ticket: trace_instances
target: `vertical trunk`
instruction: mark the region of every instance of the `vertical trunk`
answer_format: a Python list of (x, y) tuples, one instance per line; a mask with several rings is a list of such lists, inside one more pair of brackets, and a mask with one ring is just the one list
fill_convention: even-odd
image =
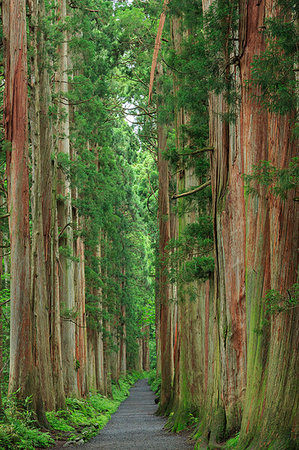
[[(1, 417), (3, 413), (2, 404), (2, 388), (3, 368), (3, 325), (2, 321), (3, 319), (2, 308), (2, 304), (0, 307), (0, 417)], [(3, 288), (2, 284), (3, 266), (3, 233), (1, 229), (0, 232), (0, 292)]]
[(142, 338), (139, 338), (138, 341), (138, 350), (139, 348), (138, 354), (138, 358), (136, 370), (141, 372), (143, 369), (143, 342)]
[(50, 260), (48, 261), (50, 274), (50, 289), (51, 295), (50, 318), (50, 341), (51, 359), (53, 374), (53, 383), (56, 395), (56, 404), (58, 409), (63, 408), (65, 403), (65, 398), (63, 377), (62, 360), (61, 333), (60, 299), (59, 286), (59, 235), (58, 230), (57, 207), (57, 153), (56, 151), (52, 171), (51, 213), (50, 238), (51, 239), (50, 254)]
[[(161, 349), (160, 328), (160, 309), (159, 288), (159, 274), (158, 267), (156, 268), (155, 287), (155, 327), (156, 349), (156, 377), (160, 376), (161, 372)], [(158, 256), (156, 256), (157, 261), (158, 260)]]
[[(96, 344), (97, 349), (96, 356), (96, 371), (97, 389), (101, 392), (105, 392), (105, 383), (104, 376), (105, 378), (104, 363), (104, 354), (103, 331), (103, 319), (104, 318), (100, 317), (99, 322), (99, 331), (96, 331), (96, 337), (95, 337), (97, 345)], [(101, 276), (103, 270), (101, 264), (101, 260), (102, 254), (101, 250), (102, 246), (102, 233), (100, 230), (99, 237), (99, 242), (97, 250), (97, 254), (99, 267), (99, 272)], [(103, 291), (100, 286), (97, 291), (97, 295), (99, 300), (98, 307), (102, 314), (103, 308)]]
[(126, 370), (127, 372), (126, 365), (127, 367), (126, 360), (126, 306), (122, 304), (121, 309), (121, 327), (120, 348), (120, 361), (119, 365), (120, 369), (120, 375), (126, 375)]
[(5, 94), (4, 113), (5, 139), (11, 143), (11, 148), (7, 153), (8, 208), (10, 214), (9, 223), (11, 246), (11, 326), (10, 347), (10, 369), (9, 392), (12, 393), (18, 391), (18, 395), (23, 398), (33, 394), (35, 399), (36, 392), (35, 379), (33, 375), (32, 340), (32, 321), (30, 300), (30, 245), (29, 222), (29, 192), (28, 169), (28, 123), (27, 68), (26, 10), (25, 1), (21, 0), (5, 1), (2, 5), (5, 58)]
[[(76, 309), (77, 313), (76, 322), (76, 361), (77, 383), (77, 388), (80, 395), (85, 396), (87, 392), (87, 372), (86, 368), (87, 362), (87, 340), (86, 325), (85, 302), (85, 281), (84, 248), (84, 244), (82, 239), (79, 236), (76, 241), (76, 257), (80, 259), (75, 265), (75, 287)], [(76, 211), (76, 221), (78, 229), (83, 229), (83, 219), (78, 218), (78, 214)]]
[[(268, 289), (276, 289), (284, 295), (296, 280), (296, 270), (298, 263), (298, 229), (294, 220), (296, 216), (295, 205), (291, 195), (284, 201), (266, 193), (260, 188), (259, 197), (248, 197), (246, 204), (246, 228), (247, 234), (246, 257), (246, 292), (248, 316), (247, 324), (248, 362), (248, 373), (245, 405), (239, 444), (240, 448), (270, 446), (274, 448), (292, 448), (296, 434), (296, 418), (298, 387), (295, 373), (298, 366), (298, 354), (295, 350), (299, 338), (298, 313), (297, 308), (282, 312), (272, 317), (269, 325), (264, 325), (265, 314), (263, 298)], [(253, 165), (262, 160), (268, 160), (279, 168), (285, 168), (296, 153), (296, 143), (293, 138), (289, 118), (261, 111), (252, 98), (255, 92), (242, 89), (242, 97), (241, 122), (242, 126), (241, 143), (244, 150), (244, 173), (251, 173)], [(264, 50), (265, 44), (263, 36), (259, 31), (265, 20), (277, 13), (274, 2), (267, 3), (263, 1), (258, 5), (249, 2), (244, 11), (244, 20), (247, 26), (241, 28), (240, 39), (244, 42), (244, 56), (241, 62), (241, 73), (242, 85), (250, 76), (250, 65), (254, 56)], [(250, 141), (246, 138), (250, 134)]]
[[(41, 12), (38, 2), (32, 2), (31, 19), (31, 25), (33, 32), (32, 47), (32, 65), (31, 69), (32, 77), (32, 92), (30, 108), (32, 139), (32, 193), (31, 202), (32, 220), (31, 277), (31, 290), (30, 294), (34, 317), (33, 326), (33, 362), (37, 372), (36, 379), (39, 386), (39, 394), (41, 403), (41, 407), (51, 410), (55, 408), (55, 399), (53, 387), (52, 370), (50, 363), (49, 328), (49, 321), (48, 312), (49, 308), (47, 286), (47, 276), (45, 250), (46, 246), (44, 240), (43, 199), (46, 203), (52, 192), (43, 192), (43, 177), (42, 173), (44, 152), (41, 152), (41, 125), (40, 118), (41, 114), (40, 97), (44, 94), (39, 75), (43, 56), (43, 41), (39, 33), (39, 21), (43, 18), (39, 16)], [(38, 60), (38, 52), (42, 57)], [(40, 39), (38, 43), (38, 35)]]
[(111, 375), (112, 381), (116, 382), (118, 380), (119, 376), (119, 364), (120, 360), (119, 353), (119, 336), (118, 331), (119, 317), (118, 310), (114, 317), (113, 321), (111, 321), (110, 325), (112, 344), (113, 348), (111, 349), (110, 358), (110, 365)]
[[(60, 289), (59, 293), (60, 297), (60, 303), (63, 317), (61, 331), (62, 344), (63, 364), (64, 386), (66, 395), (77, 394), (77, 388), (76, 359), (75, 352), (75, 326), (74, 322), (75, 308), (74, 270), (73, 253), (73, 224), (72, 201), (70, 181), (62, 171), (58, 172), (58, 191), (59, 197), (57, 206), (58, 216), (58, 224), (61, 230), (59, 243), (60, 249)], [(59, 50), (59, 67), (57, 87), (60, 93), (59, 99), (60, 103), (60, 109), (58, 117), (58, 132), (60, 138), (58, 142), (58, 152), (62, 153), (70, 158), (69, 123), (69, 107), (67, 104), (68, 80), (68, 53), (67, 32), (64, 30), (64, 40)], [(67, 14), (66, 9), (66, 0), (59, 0), (59, 15), (62, 22), (66, 19)]]
[[(161, 413), (165, 412), (170, 402), (173, 377), (173, 350), (170, 296), (170, 289), (168, 277), (169, 253), (167, 248), (170, 238), (170, 216), (169, 193), (169, 177), (168, 162), (162, 155), (166, 151), (167, 141), (167, 131), (166, 126), (162, 124), (158, 124), (158, 160), (159, 182), (159, 196), (158, 200), (159, 222), (159, 292), (160, 314), (160, 334), (161, 356), (161, 386), (160, 409)], [(162, 67), (160, 63), (158, 66), (158, 72), (161, 77), (162, 74)], [(156, 88), (159, 90), (159, 80)]]
[[(65, 400), (62, 369), (60, 307), (59, 303), (58, 274), (58, 236), (56, 206), (57, 172), (57, 154), (52, 164), (52, 156), (55, 152), (53, 138), (53, 126), (49, 111), (51, 93), (49, 75), (47, 67), (47, 60), (48, 56), (45, 50), (44, 40), (44, 36), (39, 23), (38, 48), (37, 58), (39, 66), (39, 90), (40, 94), (39, 98), (40, 108), (40, 145), (41, 173), (40, 186), (42, 205), (43, 237), (44, 243), (44, 254), (46, 269), (46, 290), (48, 298), (49, 316), (49, 337), (53, 383), (55, 401), (57, 409), (62, 409), (65, 404)], [(45, 17), (45, 5), (43, 0), (39, 4), (40, 21)]]
[[(104, 380), (104, 391), (105, 395), (111, 395), (112, 391), (111, 380), (111, 346), (110, 344), (111, 340), (111, 336), (110, 315), (108, 305), (108, 293), (106, 292), (103, 299), (103, 358)], [(103, 233), (102, 241), (103, 243), (102, 255), (106, 258), (109, 250), (109, 245), (107, 240), (107, 236)], [(107, 266), (101, 269), (105, 280), (107, 280)]]
[[(189, 250), (178, 263), (179, 276), (177, 280), (177, 294), (178, 300), (176, 316), (174, 355), (175, 372), (172, 408), (174, 412), (169, 424), (174, 431), (179, 431), (185, 427), (189, 420), (191, 414), (204, 416), (205, 410), (205, 392), (203, 388), (205, 380), (205, 370), (209, 363), (205, 359), (205, 338), (209, 332), (208, 324), (210, 319), (209, 314), (212, 303), (212, 297), (211, 280), (204, 283), (196, 280), (189, 282), (184, 281), (184, 265), (195, 256), (198, 250), (194, 246), (193, 251)], [(187, 226), (196, 222), (200, 213), (196, 197), (177, 199), (177, 228), (176, 233), (183, 243)], [(177, 171), (177, 191), (187, 192), (201, 183), (195, 172), (195, 162), (191, 156), (185, 156), (180, 158)], [(176, 106), (175, 113), (176, 149), (180, 155), (184, 152), (184, 148), (192, 146), (191, 138), (183, 133), (183, 128), (190, 123), (190, 116), (184, 109)], [(182, 50), (182, 26), (184, 18), (181, 16), (172, 18), (172, 41), (175, 52), (179, 55)], [(174, 74), (174, 92), (176, 100), (180, 85), (180, 81)], [(208, 207), (202, 213), (207, 214)]]
[[(214, 326), (214, 360), (213, 375), (215, 382), (212, 389), (208, 388), (207, 405), (211, 415), (206, 424), (210, 432), (210, 446), (222, 440), (224, 432), (231, 434), (242, 425), (238, 448), (291, 448), (295, 424), (296, 399), (298, 392), (294, 374), (299, 355), (294, 351), (298, 337), (298, 314), (294, 308), (271, 318), (271, 325), (264, 326), (265, 314), (264, 296), (269, 289), (276, 289), (283, 293), (296, 281), (295, 268), (298, 262), (295, 252), (299, 232), (294, 225), (295, 204), (290, 197), (284, 202), (267, 194), (264, 186), (258, 186), (259, 196), (250, 196), (245, 192), (241, 175), (245, 173), (252, 173), (253, 166), (264, 160), (269, 160), (279, 168), (286, 167), (295, 152), (295, 144), (292, 138), (288, 117), (280, 117), (262, 110), (253, 98), (260, 93), (258, 89), (246, 86), (246, 81), (250, 78), (251, 66), (254, 56), (260, 54), (267, 46), (260, 30), (264, 25), (264, 19), (275, 12), (274, 4), (263, 2), (250, 2), (240, 3), (239, 40), (240, 68), (232, 66), (231, 73), (240, 89), (241, 109), (234, 124), (226, 123), (220, 116), (228, 111), (223, 95), (210, 94), (210, 143), (215, 149), (211, 159), (215, 241), (216, 273), (214, 313), (217, 317)], [(203, 1), (205, 10), (211, 2)], [(230, 55), (225, 55), (227, 62)]]
[(149, 344), (149, 326), (148, 324), (145, 328), (144, 348), (143, 353), (143, 370), (145, 371), (149, 371), (150, 367), (150, 363)]
[[(107, 320), (103, 320), (104, 335), (103, 340), (103, 356), (104, 378), (104, 391), (105, 395), (111, 395), (112, 393), (111, 378), (111, 350), (110, 346), (111, 328), (109, 319)], [(104, 309), (108, 314), (108, 309), (106, 306)]]

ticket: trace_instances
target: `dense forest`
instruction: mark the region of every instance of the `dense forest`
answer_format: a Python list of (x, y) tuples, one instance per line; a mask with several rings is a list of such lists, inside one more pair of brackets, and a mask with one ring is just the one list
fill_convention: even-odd
[(0, 374), (0, 449), (43, 447), (17, 438), (26, 432), (20, 424), (27, 420), (27, 427), (51, 431), (63, 411), (93, 395), (108, 401), (128, 375), (154, 370), (155, 385), (159, 387), (159, 413), (168, 417), (167, 427), (174, 432), (191, 429), (195, 448), (296, 449), (298, 444), (298, 274), (298, 131), (298, 3), (294, 0), (5, 0), (1, 1), (1, 80), (3, 123), (1, 128), (0, 181)]

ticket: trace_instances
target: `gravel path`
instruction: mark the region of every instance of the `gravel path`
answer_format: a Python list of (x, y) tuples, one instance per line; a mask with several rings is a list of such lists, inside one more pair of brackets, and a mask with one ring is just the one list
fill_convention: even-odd
[(94, 449), (119, 450), (178, 450), (193, 449), (194, 445), (187, 441), (186, 437), (162, 430), (167, 420), (155, 415), (158, 406), (154, 402), (155, 397), (154, 393), (150, 390), (147, 380), (140, 380), (130, 389), (130, 395), (120, 406), (118, 410), (112, 417), (108, 424), (104, 427), (100, 434), (84, 445), (73, 447), (66, 447), (69, 449), (96, 450)]

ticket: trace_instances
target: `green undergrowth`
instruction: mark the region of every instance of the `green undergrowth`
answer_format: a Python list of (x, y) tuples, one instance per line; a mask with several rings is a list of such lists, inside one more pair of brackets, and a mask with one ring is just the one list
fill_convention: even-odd
[(112, 385), (112, 397), (107, 397), (100, 394), (91, 395), (85, 399), (71, 398), (66, 398), (66, 408), (62, 410), (47, 412), (46, 414), (50, 427), (48, 431), (38, 428), (30, 409), (30, 397), (23, 403), (18, 402), (15, 397), (11, 397), (4, 402), (4, 411), (0, 419), (0, 449), (22, 449), (31, 450), (39, 448), (47, 448), (53, 446), (57, 440), (77, 441), (87, 441), (97, 434), (106, 424), (110, 419), (111, 415), (117, 410), (120, 404), (128, 396), (130, 387), (139, 379), (144, 378), (147, 374), (140, 372), (133, 372)]
[(156, 394), (158, 398), (160, 397), (161, 379), (161, 378), (160, 374), (157, 378), (156, 373), (156, 369), (154, 369), (150, 371), (148, 375), (148, 382), (152, 390)]
[(225, 445), (225, 449), (233, 449), (237, 448), (238, 443), (239, 439), (239, 433), (237, 433), (237, 435), (235, 437), (231, 438), (227, 441)]

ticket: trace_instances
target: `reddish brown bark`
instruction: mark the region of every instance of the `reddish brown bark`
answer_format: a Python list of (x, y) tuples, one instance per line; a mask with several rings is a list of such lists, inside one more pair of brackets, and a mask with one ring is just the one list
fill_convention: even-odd
[[(275, 289), (284, 294), (297, 279), (296, 271), (298, 264), (298, 229), (296, 225), (298, 214), (292, 194), (284, 201), (266, 192), (259, 186), (259, 198), (249, 197), (246, 204), (246, 227), (247, 231), (246, 264), (247, 277), (246, 290), (248, 317), (248, 373), (246, 397), (240, 439), (240, 448), (257, 448), (270, 445), (276, 448), (290, 448), (296, 435), (295, 424), (297, 407), (298, 387), (295, 374), (299, 356), (296, 350), (299, 335), (298, 312), (296, 308), (271, 317), (271, 325), (263, 325), (265, 314), (263, 298), (268, 289)], [(293, 137), (289, 117), (272, 114), (262, 110), (253, 100), (252, 94), (260, 94), (252, 88), (248, 91), (244, 86), (246, 79), (250, 78), (251, 63), (255, 54), (263, 51), (266, 44), (259, 30), (266, 18), (271, 17), (277, 13), (275, 2), (262, 2), (258, 5), (250, 1), (244, 9), (244, 20), (247, 25), (240, 37), (245, 42), (244, 55), (241, 61), (242, 103), (241, 115), (242, 137), (242, 145), (244, 149), (245, 173), (251, 173), (253, 166), (263, 160), (268, 160), (277, 167), (282, 168), (287, 167), (290, 160), (296, 153), (296, 143)]]
[[(82, 240), (79, 236), (76, 241), (76, 255), (80, 261), (76, 263), (75, 272), (75, 280), (76, 290), (75, 294), (76, 298), (76, 309), (77, 313), (76, 322), (76, 361), (77, 383), (77, 388), (80, 395), (84, 397), (87, 393), (87, 339), (86, 324), (85, 301), (85, 276), (84, 267), (85, 267), (84, 244)], [(83, 220), (77, 217), (78, 224), (83, 225)]]
[[(264, 325), (264, 298), (267, 291), (274, 288), (283, 292), (295, 282), (297, 261), (295, 252), (298, 235), (295, 225), (295, 204), (290, 196), (285, 202), (268, 195), (265, 188), (259, 187), (259, 197), (246, 196), (242, 180), (242, 173), (252, 173), (253, 166), (262, 160), (269, 160), (279, 168), (286, 167), (294, 153), (295, 146), (288, 119), (270, 114), (257, 105), (254, 97), (259, 91), (245, 85), (250, 76), (252, 57), (262, 52), (266, 45), (261, 29), (268, 14), (273, 14), (273, 4), (250, 2), (241, 3), (241, 17), (239, 25), (240, 69), (233, 67), (231, 72), (241, 89), (241, 110), (234, 124), (225, 123), (221, 116), (228, 110), (223, 96), (210, 95), (210, 144), (215, 150), (211, 155), (216, 267), (216, 278), (214, 304), (212, 312), (216, 320), (208, 325), (207, 320), (209, 314), (207, 302), (205, 316), (205, 361), (210, 361), (209, 368), (205, 367), (205, 387), (207, 396), (204, 408), (205, 412), (200, 426), (201, 440), (214, 446), (224, 438), (224, 432), (231, 434), (242, 425), (238, 449), (263, 448), (271, 444), (279, 446), (290, 445), (296, 408), (295, 401), (297, 390), (294, 374), (298, 355), (294, 350), (298, 336), (298, 321), (295, 310), (283, 312), (278, 316), (271, 318), (271, 327)], [(204, 1), (204, 10), (212, 2)], [(209, 339), (207, 329), (213, 338)]]
[(33, 363), (31, 342), (32, 336), (32, 323), (30, 299), (30, 247), (29, 224), (29, 192), (28, 169), (28, 119), (27, 70), (26, 1), (20, 0), (15, 1), (4, 1), (2, 6), (5, 55), (5, 80), (4, 113), (5, 139), (11, 143), (11, 148), (7, 153), (8, 205), (10, 215), (9, 222), (11, 245), (11, 325), (10, 370), (9, 393), (15, 392), (20, 388), (19, 394), (22, 398), (31, 395), (34, 390)]

